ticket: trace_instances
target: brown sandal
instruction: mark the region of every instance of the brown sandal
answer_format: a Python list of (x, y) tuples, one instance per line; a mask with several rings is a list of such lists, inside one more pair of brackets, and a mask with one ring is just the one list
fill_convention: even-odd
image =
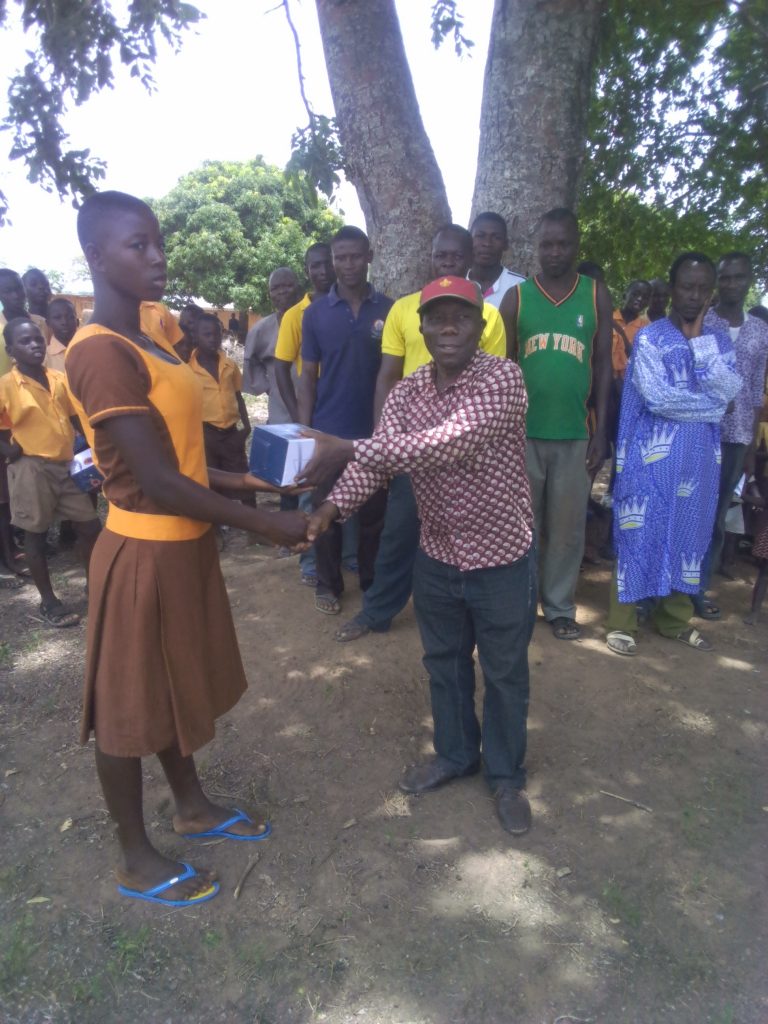
[(331, 594), (316, 594), (314, 603), (316, 610), (327, 615), (336, 615), (340, 614), (341, 606), (339, 599)]

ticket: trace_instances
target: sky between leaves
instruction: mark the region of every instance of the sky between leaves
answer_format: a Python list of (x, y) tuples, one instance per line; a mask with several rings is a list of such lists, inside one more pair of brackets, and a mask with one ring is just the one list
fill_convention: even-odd
[[(68, 113), (64, 123), (74, 145), (87, 147), (108, 162), (107, 175), (100, 188), (116, 188), (143, 196), (160, 197), (169, 191), (179, 177), (208, 159), (245, 160), (261, 153), (267, 162), (283, 167), (289, 158), (291, 133), (307, 121), (299, 93), (293, 42), (282, 10), (274, 10), (276, 0), (195, 0), (207, 18), (187, 35), (178, 55), (161, 44), (155, 74), (157, 89), (151, 96), (122, 69), (116, 68), (116, 87)], [(474, 180), (483, 74), (493, 2), (484, 0), (465, 5), (465, 34), (476, 43), (471, 56), (458, 60), (448, 44), (436, 53), (430, 40), (429, 3), (397, 0), (397, 7), (422, 113), (445, 179), (455, 219), (464, 223), (468, 217)], [(72, 261), (79, 255), (72, 207), (26, 181), (22, 164), (0, 159), (0, 186), (10, 202), (10, 224), (0, 230), (0, 264), (23, 272), (30, 264), (65, 272), (67, 285), (83, 291), (87, 285), (71, 280)], [(309, 96), (316, 112), (333, 113), (313, 0), (292, 0), (292, 12), (301, 36), (303, 64)], [(0, 32), (1, 96), (7, 93), (7, 77), (24, 63), (24, 50), (30, 46), (10, 12), (9, 27)], [(353, 187), (345, 183), (338, 204), (349, 222), (365, 226)], [(0, 133), (0, 153), (6, 154), (11, 140)]]

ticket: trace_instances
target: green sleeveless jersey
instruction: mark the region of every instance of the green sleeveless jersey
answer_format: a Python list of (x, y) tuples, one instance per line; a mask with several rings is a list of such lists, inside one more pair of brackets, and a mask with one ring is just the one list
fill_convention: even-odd
[(551, 299), (532, 277), (518, 286), (519, 300), (517, 331), (520, 364), (528, 393), (527, 436), (534, 439), (575, 440), (588, 438), (587, 403), (591, 391), (593, 343), (597, 327), (596, 298), (596, 282), (591, 278), (579, 275), (571, 292), (558, 303)]

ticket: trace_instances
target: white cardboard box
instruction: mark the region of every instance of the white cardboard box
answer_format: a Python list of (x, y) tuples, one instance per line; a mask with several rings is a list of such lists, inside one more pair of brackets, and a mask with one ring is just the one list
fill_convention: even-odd
[(309, 461), (314, 451), (315, 443), (313, 439), (301, 437), (300, 433), (304, 428), (299, 424), (276, 424), (254, 427), (252, 432), (249, 465), (252, 474), (277, 486), (289, 486), (294, 484), (296, 477)]

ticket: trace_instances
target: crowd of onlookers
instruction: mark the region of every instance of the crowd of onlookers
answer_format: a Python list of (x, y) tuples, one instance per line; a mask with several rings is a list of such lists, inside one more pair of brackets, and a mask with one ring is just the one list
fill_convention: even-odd
[[(558, 639), (576, 639), (575, 591), (584, 553), (585, 526), (589, 508), (604, 524), (600, 555), (618, 562), (613, 598), (633, 594), (619, 546), (630, 537), (640, 562), (654, 562), (644, 526), (650, 511), (626, 483), (632, 475), (619, 434), (622, 395), (636, 336), (667, 320), (674, 279), (631, 280), (614, 309), (598, 262), (576, 262), (578, 225), (569, 211), (553, 211), (540, 225), (538, 272), (527, 280), (501, 263), (508, 243), (504, 218), (491, 212), (478, 215), (469, 230), (451, 223), (438, 229), (430, 252), (433, 276), (455, 275), (478, 282), (484, 299), (482, 350), (520, 362), (528, 394), (526, 458), (538, 541), (539, 597), (544, 616)], [(208, 465), (227, 471), (247, 470), (246, 443), (252, 428), (242, 394), (268, 395), (268, 423), (299, 422), (345, 438), (369, 437), (393, 385), (430, 360), (419, 325), (417, 292), (392, 301), (368, 283), (370, 245), (360, 229), (343, 228), (332, 244), (312, 243), (305, 254), (305, 291), (295, 270), (277, 266), (267, 282), (273, 312), (259, 319), (246, 335), (241, 367), (222, 351), (222, 323), (216, 315), (191, 302), (176, 317), (157, 301), (142, 304), (142, 323), (148, 332), (161, 332), (196, 375), (203, 391), (203, 429)], [(693, 616), (719, 618), (719, 608), (707, 593), (714, 573), (728, 575), (743, 536), (752, 537), (756, 559), (764, 556), (762, 480), (768, 434), (762, 419), (768, 329), (764, 307), (744, 308), (753, 280), (749, 256), (730, 252), (708, 273), (705, 325), (729, 334), (743, 384), (716, 425), (721, 443), (709, 548), (678, 552), (689, 560), (685, 578)], [(300, 556), (300, 581), (314, 589), (316, 609), (329, 615), (340, 612), (345, 571), (357, 572), (364, 595), (362, 611), (335, 632), (340, 642), (388, 629), (411, 595), (413, 563), (419, 543), (418, 513), (407, 473), (394, 475), (387, 490)], [(79, 325), (72, 301), (53, 296), (46, 275), (33, 267), (22, 276), (0, 269), (2, 323), (25, 316), (40, 329), (45, 345), (42, 367), (63, 373), (66, 350)], [(16, 586), (20, 568), (31, 572), (40, 589), (43, 615), (54, 624), (72, 624), (78, 618), (61, 607), (38, 560), (39, 538), (24, 538), (12, 526), (5, 465), (0, 486), (0, 534), (6, 586)], [(634, 653), (637, 621), (661, 612), (668, 588), (660, 578), (636, 600), (612, 601), (608, 643), (618, 653)], [(609, 490), (600, 503), (588, 499), (596, 472), (606, 456), (612, 465)], [(354, 320), (339, 312), (339, 290), (358, 291), (361, 301)], [(61, 544), (77, 542), (80, 519), (64, 516), (58, 529)], [(313, 495), (281, 495), (280, 508), (312, 510)], [(17, 462), (18, 436), (3, 432), (5, 463)], [(765, 590), (765, 574), (760, 571), (748, 622), (755, 619)], [(0, 376), (12, 368), (14, 340), (0, 347)], [(233, 312), (227, 325), (234, 339), (240, 334), (240, 322)], [(676, 396), (683, 392), (683, 367), (672, 381)], [(698, 630), (691, 630), (695, 646), (709, 646)], [(705, 482), (698, 479), (694, 494), (703, 495)], [(698, 592), (689, 589), (698, 573)]]
[[(415, 795), (483, 769), (503, 828), (517, 836), (531, 826), (524, 767), (529, 685), (527, 651), (538, 606), (555, 639), (580, 638), (575, 602), (590, 507), (603, 521), (601, 555), (613, 562), (605, 642), (613, 653), (634, 656), (645, 619), (662, 635), (703, 652), (713, 646), (694, 621), (721, 616), (710, 585), (732, 565), (734, 538), (749, 536), (760, 568), (747, 621), (755, 622), (768, 582), (765, 392), (768, 327), (764, 308), (744, 309), (754, 280), (748, 254), (679, 253), (665, 277), (631, 281), (615, 306), (598, 263), (578, 261), (580, 228), (573, 212), (559, 207), (543, 214), (537, 232), (537, 272), (527, 278), (502, 264), (508, 245), (506, 221), (494, 212), (437, 228), (430, 247), (431, 274), (420, 290), (394, 299), (370, 283), (371, 242), (361, 229), (347, 226), (305, 252), (306, 291), (293, 268), (275, 267), (267, 283), (273, 311), (248, 330), (241, 362), (224, 353), (221, 319), (192, 302), (176, 317), (161, 303), (166, 263), (157, 221), (145, 203), (121, 193), (99, 193), (87, 200), (77, 228), (94, 281), (95, 303), (91, 323), (80, 328), (72, 302), (53, 295), (44, 273), (0, 270), (4, 347), (0, 356), (0, 544), (6, 589), (18, 588), (28, 574), (40, 594), (39, 616), (51, 626), (74, 626), (80, 619), (54, 592), (48, 570), (49, 528), (59, 522), (58, 542), (76, 542), (91, 586), (83, 740), (95, 730), (100, 779), (120, 837), (124, 860), (122, 895), (177, 906), (209, 899), (219, 890), (214, 877), (161, 857), (144, 834), (135, 772), (143, 753), (158, 752), (177, 799), (176, 830), (190, 838), (265, 839), (271, 829), (210, 803), (200, 789), (191, 754), (212, 736), (216, 717), (233, 705), (246, 685), (208, 524), (241, 527), (299, 556), (299, 580), (313, 589), (315, 610), (332, 617), (341, 614), (346, 572), (358, 574), (363, 607), (335, 631), (339, 643), (387, 632), (412, 595), (429, 679), (436, 756), (403, 772), (399, 786)], [(252, 429), (243, 394), (268, 395), (268, 423), (295, 423), (316, 444), (294, 487), (279, 490), (280, 512), (263, 512), (255, 492), (270, 488), (248, 472), (247, 441)], [(482, 723), (475, 714), (475, 649), (486, 681)], [(601, 467), (609, 467), (607, 491), (598, 503), (590, 495)], [(94, 493), (102, 480), (109, 513), (103, 531)]]

